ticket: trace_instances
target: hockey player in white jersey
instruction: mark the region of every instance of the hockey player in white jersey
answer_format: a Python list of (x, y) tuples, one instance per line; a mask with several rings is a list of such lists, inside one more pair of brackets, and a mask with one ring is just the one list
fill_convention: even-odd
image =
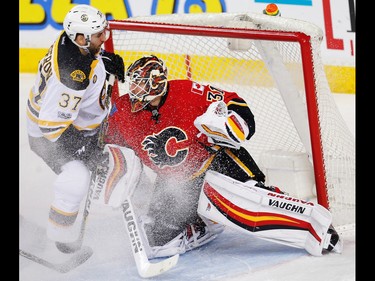
[(104, 14), (92, 6), (86, 5), (76, 5), (67, 14), (63, 23), (64, 29), (39, 63), (35, 83), (31, 90), (27, 103), (27, 126), (30, 148), (58, 175), (53, 185), (54, 198), (50, 208), (47, 230), (48, 237), (53, 241), (68, 242), (75, 240), (72, 230), (78, 214), (80, 203), (88, 191), (90, 174), (102, 156), (102, 150), (98, 145), (98, 131), (103, 120), (107, 115), (108, 107), (105, 103), (106, 97), (106, 87), (109, 74), (115, 74), (120, 81), (124, 81), (124, 68), (123, 59), (118, 55), (102, 50), (102, 46), (109, 36), (108, 23)]

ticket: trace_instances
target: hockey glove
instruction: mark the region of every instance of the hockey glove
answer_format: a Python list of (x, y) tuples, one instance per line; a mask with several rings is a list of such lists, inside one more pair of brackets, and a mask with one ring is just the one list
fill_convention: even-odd
[(104, 50), (102, 50), (101, 54), (103, 62), (104, 63), (107, 74), (107, 79), (108, 81), (109, 77), (110, 74), (114, 74), (117, 78), (117, 79), (123, 83), (125, 82), (125, 78), (124, 77), (125, 73), (124, 64), (122, 57), (120, 55), (108, 52)]
[(90, 171), (96, 170), (97, 163), (103, 161), (103, 150), (98, 144), (98, 130), (87, 131), (83, 130), (78, 130), (72, 125), (70, 125), (57, 141), (57, 144), (61, 152), (64, 153), (65, 157), (71, 160), (79, 160), (83, 161)]
[(197, 129), (203, 134), (207, 136), (208, 142), (218, 145), (232, 148), (239, 149), (242, 144), (246, 139), (249, 133), (249, 129), (247, 123), (243, 119), (243, 118), (233, 111), (228, 111), (226, 104), (222, 101), (217, 101), (219, 102), (214, 102), (210, 105), (205, 113), (195, 119), (194, 124)]

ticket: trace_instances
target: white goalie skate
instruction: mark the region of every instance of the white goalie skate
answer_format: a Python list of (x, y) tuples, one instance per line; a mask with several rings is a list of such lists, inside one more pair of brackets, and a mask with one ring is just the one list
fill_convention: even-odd
[(331, 224), (327, 232), (327, 234), (323, 248), (323, 252), (325, 251), (329, 252), (342, 253), (343, 246), (343, 242), (337, 232)]
[(192, 224), (187, 225), (183, 232), (182, 232), (169, 242), (162, 246), (157, 246), (151, 247), (151, 252), (149, 258), (155, 258), (171, 256), (177, 254), (182, 254), (193, 249), (200, 247), (208, 243), (214, 239), (224, 230), (224, 226), (211, 221), (205, 219), (205, 221), (202, 220), (198, 223)]

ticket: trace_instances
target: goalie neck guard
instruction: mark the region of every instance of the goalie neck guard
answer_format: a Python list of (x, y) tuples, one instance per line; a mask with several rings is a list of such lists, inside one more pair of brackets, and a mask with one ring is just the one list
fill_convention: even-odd
[(163, 61), (155, 56), (151, 55), (152, 56), (145, 56), (137, 60), (131, 64), (126, 72), (125, 81), (127, 90), (125, 94), (129, 94), (132, 107), (131, 112), (137, 112), (143, 109), (153, 100), (157, 97), (165, 95), (167, 91), (167, 69)]

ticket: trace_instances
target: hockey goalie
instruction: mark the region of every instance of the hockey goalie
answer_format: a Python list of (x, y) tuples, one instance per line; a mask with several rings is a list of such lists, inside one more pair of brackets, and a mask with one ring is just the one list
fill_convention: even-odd
[[(177, 255), (204, 245), (218, 237), (225, 227), (230, 227), (249, 235), (295, 247), (303, 248), (312, 255), (319, 256), (325, 251), (341, 252), (342, 242), (331, 224), (332, 218), (330, 212), (319, 204), (303, 201), (285, 194), (277, 187), (264, 185), (265, 177), (247, 150), (243, 147), (243, 143), (251, 138), (255, 131), (254, 117), (246, 101), (237, 94), (209, 85), (205, 85), (189, 80), (167, 80), (167, 68), (163, 61), (156, 56), (150, 55), (138, 59), (128, 67), (125, 77), (126, 92), (112, 96), (112, 109), (108, 119), (105, 152), (109, 154), (108, 167), (96, 186), (94, 192), (94, 201), (116, 208), (121, 208), (127, 214), (126, 218), (137, 228), (137, 241), (141, 241), (148, 259)], [(150, 168), (156, 175), (155, 181), (143, 195), (151, 198), (148, 210), (140, 215), (134, 212), (131, 205), (131, 197), (135, 190), (139, 189), (138, 183), (144, 178), (143, 166)], [(135, 220), (128, 218), (135, 216)]]

